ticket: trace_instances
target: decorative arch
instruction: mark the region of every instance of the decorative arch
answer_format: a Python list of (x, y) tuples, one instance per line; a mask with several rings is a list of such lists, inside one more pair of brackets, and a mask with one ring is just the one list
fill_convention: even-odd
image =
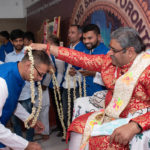
[[(90, 15), (96, 11), (101, 10), (107, 11), (115, 16), (116, 16), (123, 26), (129, 26), (137, 29), (139, 32), (145, 43), (150, 47), (150, 7), (148, 1), (149, 0), (131, 0), (133, 1), (127, 0), (123, 0), (125, 1), (119, 0), (77, 0), (77, 1), (73, 10), (72, 16), (70, 22), (70, 24), (78, 24), (83, 25), (85, 21)], [(134, 8), (131, 10), (132, 6)], [(131, 7), (130, 9), (127, 7)]]

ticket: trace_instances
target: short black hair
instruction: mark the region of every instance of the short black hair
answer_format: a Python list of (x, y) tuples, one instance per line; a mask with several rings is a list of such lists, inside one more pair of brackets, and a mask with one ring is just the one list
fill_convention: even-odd
[(51, 34), (53, 35), (49, 35), (47, 41), (50, 42), (51, 41), (52, 42), (57, 46), (59, 46), (60, 42), (59, 38), (55, 35)]
[(23, 31), (19, 29), (16, 29), (12, 31), (10, 35), (10, 38), (12, 41), (18, 38), (24, 38), (24, 32)]
[(8, 40), (9, 40), (9, 36), (10, 36), (8, 32), (9, 31), (1, 31), (0, 34), (0, 36), (2, 36), (6, 38)]
[[(51, 63), (50, 59), (46, 52), (41, 50), (32, 50), (32, 53), (35, 65), (43, 64), (50, 65)], [(22, 60), (22, 62), (28, 61), (29, 60), (29, 56), (28, 53), (26, 53)]]
[(75, 24), (71, 24), (70, 27), (76, 27), (80, 33), (82, 33), (82, 29), (80, 25)]
[(95, 24), (89, 24), (83, 27), (83, 33), (86, 33), (90, 31), (94, 31), (96, 34), (100, 34), (100, 28)]
[(34, 35), (32, 32), (28, 31), (24, 33), (24, 38), (28, 39), (29, 41), (32, 40), (34, 44), (35, 40)]

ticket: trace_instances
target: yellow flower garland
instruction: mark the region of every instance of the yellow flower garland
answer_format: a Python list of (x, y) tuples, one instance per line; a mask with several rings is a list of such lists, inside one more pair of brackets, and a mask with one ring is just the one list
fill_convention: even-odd
[[(41, 82), (38, 82), (38, 93), (39, 99), (38, 97), (39, 102), (37, 110), (35, 106), (32, 107), (32, 112), (29, 116), (28, 118), (24, 123), (25, 126), (28, 130), (30, 127), (34, 127), (37, 121), (37, 119), (39, 115), (41, 109), (42, 103), (42, 93)], [(32, 48), (29, 46), (28, 46), (25, 48), (28, 52), (30, 62), (31, 60), (31, 64), (30, 71), (31, 71), (30, 76), (30, 82), (31, 96), (31, 100), (32, 104), (35, 104), (35, 86), (33, 78), (34, 80), (34, 61), (32, 53)], [(30, 126), (29, 124), (30, 121)]]

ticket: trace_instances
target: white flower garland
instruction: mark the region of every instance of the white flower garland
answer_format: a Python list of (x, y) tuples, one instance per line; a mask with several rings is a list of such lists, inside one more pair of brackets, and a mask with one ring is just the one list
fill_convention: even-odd
[(70, 86), (70, 76), (68, 72), (67, 73), (67, 78), (68, 92), (68, 123), (67, 124), (69, 128), (70, 125), (71, 111), (71, 99)]
[(77, 80), (76, 79), (76, 74), (73, 78), (74, 83), (73, 81), (74, 85), (73, 95), (75, 101), (76, 98), (76, 84)]
[[(66, 136), (66, 129), (64, 123), (63, 109), (62, 106), (61, 97), (58, 84), (55, 74), (53, 70), (51, 70), (52, 72), (52, 77), (53, 87), (54, 91), (55, 101), (57, 108), (58, 115), (63, 129), (63, 137), (65, 140)], [(59, 106), (57, 98), (57, 94), (58, 92), (58, 96), (60, 103), (60, 108)]]
[[(30, 127), (34, 127), (37, 121), (37, 119), (39, 115), (41, 109), (42, 103), (42, 92), (41, 83), (39, 80), (38, 85), (38, 93), (39, 99), (38, 97), (39, 102), (37, 110), (36, 107), (33, 105), (32, 109), (32, 113), (30, 114), (28, 118), (24, 123), (26, 128), (29, 129)], [(24, 49), (28, 51), (29, 59), (31, 61), (31, 65), (30, 70), (31, 71), (30, 76), (30, 82), (31, 96), (31, 100), (32, 104), (35, 104), (35, 86), (33, 78), (34, 80), (34, 61), (32, 53), (32, 48), (30, 46), (26, 46), (28, 47), (24, 47), (26, 48)], [(32, 122), (32, 123), (30, 122), (31, 120)]]
[(83, 76), (83, 84), (84, 96), (84, 97), (88, 96), (86, 94), (86, 78), (87, 77)]
[(78, 78), (79, 86), (79, 96), (81, 99), (82, 95), (82, 91), (81, 80), (81, 76), (79, 74)]
[[(69, 70), (68, 68), (67, 73), (67, 78), (68, 92), (68, 128), (70, 124), (71, 112), (71, 104), (70, 89), (70, 77), (68, 69)], [(76, 80), (77, 76), (75, 75), (73, 79), (74, 80), (73, 84), (74, 82), (74, 86), (73, 95), (75, 101), (76, 98), (76, 86), (77, 78)], [(79, 97), (82, 97), (82, 90), (81, 81), (81, 77), (79, 74), (78, 78), (79, 86)], [(83, 83), (84, 97), (86, 97), (86, 79), (84, 75), (83, 77)]]

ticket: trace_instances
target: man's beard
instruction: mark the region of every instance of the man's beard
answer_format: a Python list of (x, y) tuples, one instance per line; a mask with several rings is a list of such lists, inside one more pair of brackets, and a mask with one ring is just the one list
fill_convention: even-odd
[(20, 46), (14, 46), (15, 50), (17, 51), (21, 51), (22, 50), (24, 46), (22, 45), (18, 45)]
[[(97, 41), (94, 45), (91, 43), (86, 43), (85, 45), (87, 49), (91, 50), (95, 48), (99, 45), (99, 41), (97, 39)], [(87, 44), (91, 44), (91, 47), (87, 47)]]

